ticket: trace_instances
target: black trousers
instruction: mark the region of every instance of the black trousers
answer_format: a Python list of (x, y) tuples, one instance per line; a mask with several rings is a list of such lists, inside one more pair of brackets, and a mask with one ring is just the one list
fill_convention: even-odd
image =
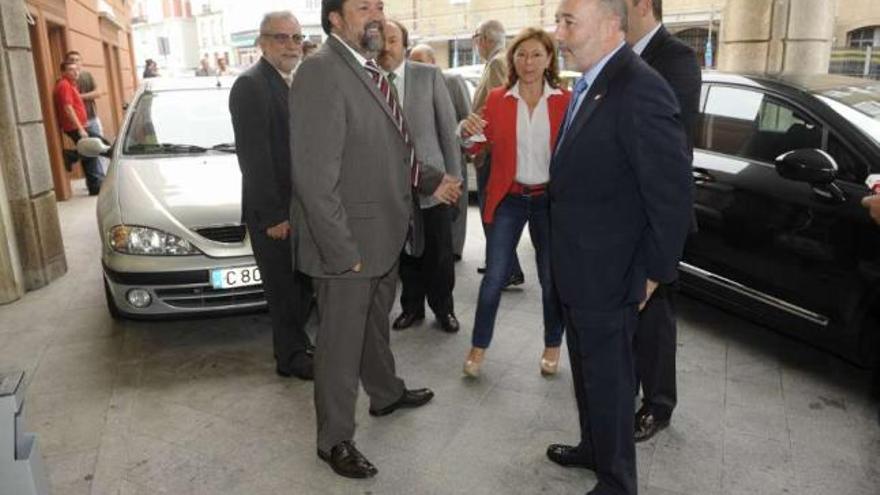
[[(101, 167), (100, 161), (95, 157), (87, 157), (80, 155), (80, 162), (82, 166), (86, 181), (87, 188), (90, 195), (97, 195), (103, 182), (105, 175)], [(67, 131), (66, 135), (76, 144), (81, 138), (77, 131)], [(101, 137), (88, 128), (87, 131), (90, 137)]]
[(634, 343), (636, 362), (637, 378), (641, 385), (643, 395), (642, 404), (649, 409), (656, 418), (668, 421), (677, 402), (676, 369), (677, 333), (674, 300), (677, 289), (675, 285), (660, 285), (656, 290), (640, 314)]
[(598, 482), (591, 495), (635, 495), (637, 491), (636, 455), (633, 431), (633, 399), (635, 392), (635, 377), (633, 357), (633, 339), (637, 323), (637, 308), (630, 306), (608, 311), (589, 311), (566, 306), (564, 310), (567, 324), (566, 332), (581, 432), (579, 450), (594, 462)]
[(420, 257), (413, 257), (404, 253), (401, 256), (399, 271), (402, 287), (400, 302), (403, 311), (417, 315), (425, 315), (424, 305), (426, 298), (429, 306), (437, 316), (444, 316), (454, 312), (453, 293), (455, 279), (454, 268), (454, 258), (452, 248), (452, 209), (448, 206), (443, 204), (421, 210), (423, 221), (425, 241), (424, 251)]
[(293, 269), (290, 239), (276, 240), (267, 236), (265, 232), (254, 228), (249, 223), (248, 228), (255, 257), (260, 270), (272, 325), (274, 354), (279, 369), (287, 371), (293, 359), (297, 354), (305, 352), (310, 343), (305, 327), (312, 306), (313, 294), (311, 278)]

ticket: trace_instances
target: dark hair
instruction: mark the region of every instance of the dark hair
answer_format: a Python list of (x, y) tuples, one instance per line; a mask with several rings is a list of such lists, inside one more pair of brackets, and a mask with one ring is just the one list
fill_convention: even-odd
[(65, 53), (65, 60), (69, 59), (72, 55), (82, 56), (81, 53), (75, 50), (72, 50)]
[[(654, 18), (658, 21), (662, 21), (662, 0), (653, 0), (652, 6), (652, 10)], [(643, 0), (633, 0), (633, 5), (636, 6)]]
[(556, 88), (560, 87), (559, 66), (557, 54), (556, 45), (552, 37), (545, 30), (538, 28), (526, 28), (513, 40), (508, 49), (506, 55), (506, 59), (508, 67), (508, 76), (507, 89), (511, 88), (518, 82), (518, 76), (515, 69), (514, 58), (515, 53), (519, 46), (526, 41), (535, 40), (539, 42), (543, 45), (547, 52), (550, 63), (544, 74), (544, 79), (551, 87)]
[(70, 66), (77, 66), (77, 64), (72, 62), (65, 61), (60, 64), (60, 68), (61, 72), (65, 72), (68, 68)]
[(402, 42), (404, 49), (409, 49), (409, 33), (407, 28), (400, 22), (396, 20), (392, 19), (387, 19), (387, 22), (391, 23), (398, 27), (401, 31), (402, 35)]
[(346, 0), (322, 0), (321, 11), (321, 22), (323, 30), (327, 35), (331, 34), (332, 28), (332, 24), (329, 18), (331, 12), (336, 12), (341, 14), (342, 8)]

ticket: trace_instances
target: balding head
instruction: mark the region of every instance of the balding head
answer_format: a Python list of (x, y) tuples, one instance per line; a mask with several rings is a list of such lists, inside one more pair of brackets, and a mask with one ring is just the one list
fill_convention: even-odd
[(487, 61), (496, 52), (504, 48), (506, 37), (504, 26), (498, 20), (488, 20), (481, 23), (475, 31), (474, 38), (480, 56)]
[(433, 48), (425, 44), (419, 44), (412, 48), (410, 54), (410, 60), (432, 65), (436, 65), (436, 57)]

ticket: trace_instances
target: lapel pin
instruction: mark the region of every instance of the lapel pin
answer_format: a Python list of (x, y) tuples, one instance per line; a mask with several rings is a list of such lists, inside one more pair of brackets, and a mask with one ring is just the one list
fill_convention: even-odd
[(594, 97), (594, 101), (596, 101), (600, 100), (603, 96), (602, 94), (598, 94)]

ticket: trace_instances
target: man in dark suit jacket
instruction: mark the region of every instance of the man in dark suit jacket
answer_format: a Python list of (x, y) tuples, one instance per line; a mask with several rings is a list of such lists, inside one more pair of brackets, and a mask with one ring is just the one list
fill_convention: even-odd
[[(674, 303), (676, 283), (659, 286), (640, 315), (635, 340), (637, 378), (642, 387), (642, 404), (635, 418), (635, 438), (637, 442), (647, 440), (669, 424), (672, 412), (677, 402), (676, 379), (676, 355), (677, 333)], [(689, 153), (693, 148), (693, 140), (701, 90), (701, 71), (694, 51), (679, 39), (671, 35), (662, 24), (662, 0), (626, 0), (629, 8), (627, 40), (637, 54), (663, 77), (673, 89), (681, 110), (681, 120), (687, 133)]]
[(636, 390), (632, 341), (639, 311), (658, 284), (674, 281), (691, 218), (692, 184), (689, 155), (675, 95), (664, 80), (625, 45), (626, 0), (563, 0), (557, 11), (557, 39), (570, 66), (585, 73), (576, 84), (551, 165), (550, 178), (551, 243), (554, 281), (563, 306), (581, 435), (578, 445), (551, 444), (546, 455), (560, 465), (586, 467), (595, 471), (598, 481), (590, 495), (636, 494), (637, 486), (632, 410)]
[(290, 235), (292, 228), (289, 219), (289, 208), (291, 193), (291, 162), (289, 142), (288, 93), (293, 70), (300, 59), (301, 27), (291, 12), (268, 13), (261, 24), (259, 41), (264, 57), (238, 77), (231, 90), (229, 104), (235, 135), (237, 153), (242, 174), (242, 219), (247, 225), (254, 254), (260, 270), (273, 328), (273, 339), (277, 373), (282, 376), (294, 375), (304, 379), (313, 378), (313, 363), (310, 340), (304, 329), (312, 299), (311, 283), (307, 276), (294, 270), (290, 253)]
[(370, 415), (385, 416), (402, 407), (419, 407), (430, 401), (434, 394), (428, 389), (409, 390), (397, 375), (390, 345), (389, 315), (396, 291), (399, 256), (403, 248), (418, 256), (417, 242), (413, 194), (428, 193), (446, 204), (454, 204), (460, 196), (460, 181), (431, 166), (420, 167), (398, 104), (375, 58), (382, 49), (382, 32), (385, 20), (382, 0), (322, 0), (322, 26), (328, 37), (320, 50), (302, 63), (294, 80), (290, 100), (293, 195), (291, 207), (297, 229), (293, 232), (297, 267), (314, 278), (320, 317), (315, 360), (315, 395), (318, 456), (342, 477), (365, 478), (374, 476), (378, 471), (354, 445), (355, 407), (360, 384), (370, 398)]

